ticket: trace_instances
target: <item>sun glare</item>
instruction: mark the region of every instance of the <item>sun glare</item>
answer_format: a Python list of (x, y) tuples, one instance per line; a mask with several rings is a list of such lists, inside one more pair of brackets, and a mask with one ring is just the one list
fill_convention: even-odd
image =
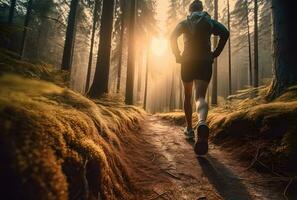
[(159, 38), (153, 38), (152, 43), (152, 51), (156, 56), (160, 56), (164, 55), (164, 54), (168, 47), (168, 42), (166, 38), (162, 37), (157, 37)]

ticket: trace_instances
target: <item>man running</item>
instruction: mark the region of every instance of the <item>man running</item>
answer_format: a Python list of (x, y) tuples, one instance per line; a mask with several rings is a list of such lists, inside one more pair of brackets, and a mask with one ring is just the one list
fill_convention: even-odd
[[(195, 136), (192, 124), (192, 93), (193, 83), (195, 83), (196, 95), (195, 99), (196, 101), (196, 109), (199, 119), (197, 131), (198, 139), (195, 145), (195, 151), (197, 155), (205, 155), (208, 151), (208, 143), (209, 129), (207, 123), (208, 105), (205, 100), (206, 93), (212, 74), (212, 64), (214, 59), (220, 55), (229, 37), (229, 31), (220, 23), (212, 19), (208, 13), (203, 11), (203, 5), (200, 0), (196, 0), (190, 4), (189, 9), (190, 15), (184, 20), (177, 25), (171, 36), (171, 44), (172, 50), (176, 58), (176, 62), (181, 64), (181, 76), (183, 83), (185, 96), (184, 107), (187, 125), (185, 132), (187, 138), (193, 140)], [(220, 38), (218, 45), (212, 53), (210, 39), (212, 34)], [(184, 37), (184, 50), (182, 56), (179, 49), (177, 40), (182, 34)]]

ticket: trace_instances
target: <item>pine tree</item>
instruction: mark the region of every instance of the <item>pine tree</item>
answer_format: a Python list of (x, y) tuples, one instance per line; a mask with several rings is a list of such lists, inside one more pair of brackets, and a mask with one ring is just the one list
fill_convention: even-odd
[[(230, 35), (228, 42), (228, 54), (229, 68), (228, 73), (229, 71), (229, 81), (228, 79), (229, 87), (229, 95), (233, 94), (232, 93), (232, 65), (231, 48), (231, 37)], [(227, 0), (227, 8), (228, 24), (228, 29), (231, 33), (230, 18), (230, 5), (229, 0)]]
[(27, 34), (29, 26), (29, 23), (31, 19), (32, 12), (33, 0), (29, 0), (27, 4), (26, 13), (24, 24), (24, 28), (22, 38), (20, 53), (20, 58), (23, 59), (24, 55), (25, 48), (26, 44)]
[(119, 44), (119, 51), (120, 53), (118, 63), (118, 68), (117, 81), (117, 85), (116, 87), (117, 93), (120, 93), (121, 87), (122, 69), (123, 59), (124, 38), (125, 36), (126, 16), (126, 4), (125, 0), (121, 0), (123, 1), (120, 1), (120, 7), (121, 13), (119, 17), (120, 17), (120, 21)]
[(11, 0), (10, 2), (10, 6), (8, 20), (8, 24), (12, 24), (13, 22), (14, 15), (15, 11), (16, 4), (16, 0)]
[(247, 47), (248, 51), (247, 57), (248, 59), (248, 75), (249, 85), (251, 86), (253, 85), (252, 74), (252, 56), (251, 39), (250, 26), (249, 22), (250, 22), (249, 16), (250, 12), (249, 8), (249, 4), (248, 0), (237, 0), (235, 4), (235, 7), (231, 14), (234, 19), (232, 23), (232, 28), (236, 31), (232, 31), (232, 33), (236, 33), (233, 37), (235, 42), (236, 39), (236, 44), (234, 45), (237, 49), (233, 52), (237, 52), (243, 48)]
[(254, 0), (254, 82), (253, 86), (256, 87), (260, 86), (259, 85), (259, 66), (258, 55), (259, 57), (258, 50), (258, 0)]
[(134, 83), (135, 63), (135, 33), (136, 5), (136, 0), (131, 0), (130, 14), (129, 25), (129, 36), (128, 55), (127, 73), (126, 88), (125, 103), (129, 105), (132, 105), (133, 103)]
[(114, 9), (114, 0), (104, 0), (103, 3), (101, 22), (100, 39), (96, 68), (93, 82), (89, 92), (88, 93), (89, 96), (93, 98), (97, 98), (103, 94), (108, 92), (109, 75), (110, 63), (111, 45), (113, 25)]
[[(213, 68), (212, 88), (211, 103), (213, 105), (217, 105), (217, 63), (218, 65), (217, 57), (214, 61)], [(218, 20), (218, 0), (214, 0), (214, 19), (217, 20)], [(214, 47), (216, 47), (218, 43), (218, 38), (216, 37), (214, 37), (214, 41), (213, 43)]]
[(67, 26), (65, 42), (63, 55), (61, 69), (64, 70), (69, 71), (71, 70), (73, 55), (73, 51), (75, 40), (76, 19), (77, 12), (79, 4), (79, 0), (72, 0), (71, 2), (69, 14), (68, 18), (68, 22)]
[(148, 84), (149, 70), (151, 55), (151, 46), (150, 44), (151, 38), (149, 35), (147, 39), (148, 42), (146, 50), (146, 64), (145, 81), (145, 86), (144, 97), (144, 101), (143, 106), (146, 111), (147, 108), (147, 100), (148, 88)]
[[(170, 0), (169, 3), (169, 8), (168, 13), (167, 24), (168, 30), (172, 31), (173, 27), (176, 26), (176, 23), (179, 18), (179, 16), (178, 12), (180, 9), (179, 1), (177, 0)], [(172, 72), (171, 84), (170, 101), (170, 106), (169, 106), (171, 110), (175, 109), (176, 104), (175, 99), (177, 94), (178, 96), (178, 90), (180, 90), (179, 84), (183, 84), (177, 80), (176, 77), (177, 77), (176, 72), (177, 74), (175, 67), (173, 67)], [(182, 1), (182, 5), (181, 13), (185, 14), (186, 6), (187, 1)], [(179, 101), (182, 101), (182, 99), (179, 99)]]
[(273, 99), (279, 96), (289, 87), (297, 84), (297, 59), (296, 61), (297, 50), (296, 39), (297, 31), (296, 27), (292, 23), (292, 19), (297, 19), (297, 11), (296, 13), (297, 1), (286, 1), (272, 0), (273, 22), (273, 37), (274, 45), (273, 43), (274, 51), (274, 80), (272, 84), (271, 89), (268, 95), (268, 99)]
[(95, 37), (96, 28), (98, 23), (99, 17), (99, 10), (100, 4), (99, 6), (99, 1), (95, 0), (94, 3), (93, 20), (92, 30), (91, 39), (91, 43), (89, 55), (89, 58), (87, 70), (86, 84), (85, 88), (85, 92), (88, 92), (90, 83), (91, 72), (93, 60), (93, 52)]
[(252, 86), (253, 77), (252, 74), (252, 60), (251, 39), (250, 29), (249, 20), (249, 11), (248, 0), (245, 0), (244, 3), (245, 10), (246, 14), (246, 20), (247, 30), (248, 46), (248, 50), (249, 54), (248, 52), (249, 62), (249, 85)]

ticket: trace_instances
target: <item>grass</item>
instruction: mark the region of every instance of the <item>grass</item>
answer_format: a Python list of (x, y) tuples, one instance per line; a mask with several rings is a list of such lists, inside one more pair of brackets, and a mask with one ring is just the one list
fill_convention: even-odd
[(1, 58), (0, 65), (0, 148), (1, 168), (0, 172), (1, 180), (0, 194), (10, 199), (122, 199), (134, 199), (134, 187), (130, 180), (130, 173), (123, 159), (123, 143), (129, 141), (130, 130), (138, 126), (145, 112), (133, 106), (128, 106), (107, 98), (93, 101), (63, 86), (66, 82), (65, 76), (58, 71), (45, 65), (35, 65), (24, 61), (20, 61), (7, 54)]
[[(211, 139), (214, 143), (223, 147), (234, 153), (237, 157), (250, 161), (257, 155), (257, 159), (271, 170), (276, 170), (286, 176), (296, 176), (297, 174), (297, 111), (297, 87), (289, 88), (283, 95), (271, 102), (267, 102), (264, 97), (269, 88), (263, 86), (255, 98), (250, 98), (250, 94), (241, 94), (252, 92), (247, 90), (243, 91), (237, 95), (232, 96), (232, 100), (223, 105), (211, 109), (209, 115), (209, 122), (211, 130)], [(159, 116), (180, 125), (185, 125), (184, 113), (166, 113)], [(197, 124), (197, 115), (193, 114), (194, 124)]]

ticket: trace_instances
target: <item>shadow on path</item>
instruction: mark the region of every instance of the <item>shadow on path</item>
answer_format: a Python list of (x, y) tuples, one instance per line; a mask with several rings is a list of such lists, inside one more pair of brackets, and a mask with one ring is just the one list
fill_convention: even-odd
[(223, 199), (228, 200), (249, 200), (253, 199), (250, 195), (245, 186), (241, 181), (239, 177), (234, 174), (228, 167), (221, 163), (215, 158), (209, 155), (205, 156), (207, 157), (198, 157), (198, 161), (204, 174), (208, 179), (209, 181), (221, 196)]

